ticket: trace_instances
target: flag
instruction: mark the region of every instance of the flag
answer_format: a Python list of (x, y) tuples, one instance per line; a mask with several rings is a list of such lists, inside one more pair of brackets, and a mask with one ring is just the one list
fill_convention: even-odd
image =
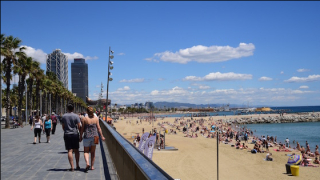
[(143, 152), (145, 145), (147, 138), (148, 140), (149, 132), (147, 132), (145, 133), (141, 136), (138, 149), (143, 153)]
[(156, 136), (150, 136), (152, 137), (148, 138), (145, 144), (144, 153), (148, 158), (152, 160), (153, 151), (154, 149), (154, 145), (156, 140)]

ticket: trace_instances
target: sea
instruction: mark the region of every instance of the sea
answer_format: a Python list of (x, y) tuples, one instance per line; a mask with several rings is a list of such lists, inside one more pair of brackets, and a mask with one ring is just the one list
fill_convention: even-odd
[[(296, 147), (296, 142), (299, 142), (300, 145), (306, 147), (306, 141), (308, 142), (312, 152), (316, 151), (315, 150), (315, 146), (320, 144), (320, 122), (300, 122), (298, 123), (287, 123), (265, 124), (249, 124), (245, 125), (245, 127), (252, 130), (255, 136), (257, 136), (261, 137), (261, 135), (268, 136), (266, 135), (273, 136), (273, 137), (277, 136), (277, 142), (281, 142), (284, 143), (286, 138), (290, 139), (290, 143), (291, 147)], [(295, 141), (294, 145), (293, 141)]]
[[(286, 123), (264, 124), (248, 124), (244, 126), (249, 129), (253, 131), (255, 135), (261, 136), (262, 135), (277, 136), (277, 142), (285, 142), (285, 138), (289, 138), (291, 147), (296, 147), (296, 142), (299, 142), (300, 145), (305, 147), (306, 141), (308, 141), (310, 148), (313, 153), (316, 145), (320, 146), (320, 122), (306, 122), (298, 123)], [(284, 112), (288, 114), (293, 113), (318, 112), (320, 112), (320, 106), (294, 106), (290, 107), (271, 107), (272, 110), (275, 110), (275, 112), (263, 112), (263, 114), (270, 113)], [(232, 111), (226, 112), (217, 112), (205, 113), (209, 116), (224, 116), (235, 115), (239, 112)], [(170, 115), (161, 115), (156, 117), (191, 117), (191, 114), (172, 114)], [(255, 112), (251, 114), (259, 114), (259, 112)], [(249, 112), (245, 114), (250, 114)], [(293, 140), (295, 142), (293, 145)]]
[[(290, 107), (269, 107), (274, 111), (268, 112), (255, 112), (241, 113), (237, 111), (230, 111), (212, 112), (203, 113), (206, 114), (208, 116), (226, 116), (242, 114), (242, 115), (255, 114), (267, 114), (283, 112), (288, 114), (293, 113), (315, 112), (320, 112), (320, 106), (294, 106)], [(191, 117), (191, 113), (185, 113), (183, 114), (176, 114), (160, 115), (156, 115), (156, 117)]]

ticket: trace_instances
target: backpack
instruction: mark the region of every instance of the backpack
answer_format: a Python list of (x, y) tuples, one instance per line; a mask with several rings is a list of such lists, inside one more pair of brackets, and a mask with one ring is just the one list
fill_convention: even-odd
[(52, 116), (52, 123), (57, 123), (57, 117), (56, 116)]

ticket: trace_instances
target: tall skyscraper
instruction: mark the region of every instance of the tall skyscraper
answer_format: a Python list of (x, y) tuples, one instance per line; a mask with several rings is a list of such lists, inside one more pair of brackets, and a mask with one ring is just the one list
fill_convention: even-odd
[(81, 58), (76, 58), (78, 59), (74, 59), (74, 63), (71, 63), (71, 75), (72, 89), (72, 93), (76, 94), (76, 96), (82, 98), (85, 103), (86, 101), (86, 96), (88, 96), (88, 65), (89, 64), (85, 63), (85, 59)]
[(68, 60), (66, 55), (62, 53), (60, 49), (57, 49), (53, 51), (53, 53), (47, 55), (46, 67), (47, 65), (46, 71), (50, 71), (55, 73), (57, 77), (63, 84), (66, 89), (68, 89)]

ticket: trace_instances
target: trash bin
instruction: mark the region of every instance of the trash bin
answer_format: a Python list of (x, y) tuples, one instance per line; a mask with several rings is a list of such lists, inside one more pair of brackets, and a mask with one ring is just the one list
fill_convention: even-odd
[(291, 171), (290, 166), (293, 164), (285, 164), (286, 168), (286, 174), (291, 174)]
[(291, 167), (290, 165), (291, 172), (293, 176), (299, 176), (299, 166), (293, 165)]

